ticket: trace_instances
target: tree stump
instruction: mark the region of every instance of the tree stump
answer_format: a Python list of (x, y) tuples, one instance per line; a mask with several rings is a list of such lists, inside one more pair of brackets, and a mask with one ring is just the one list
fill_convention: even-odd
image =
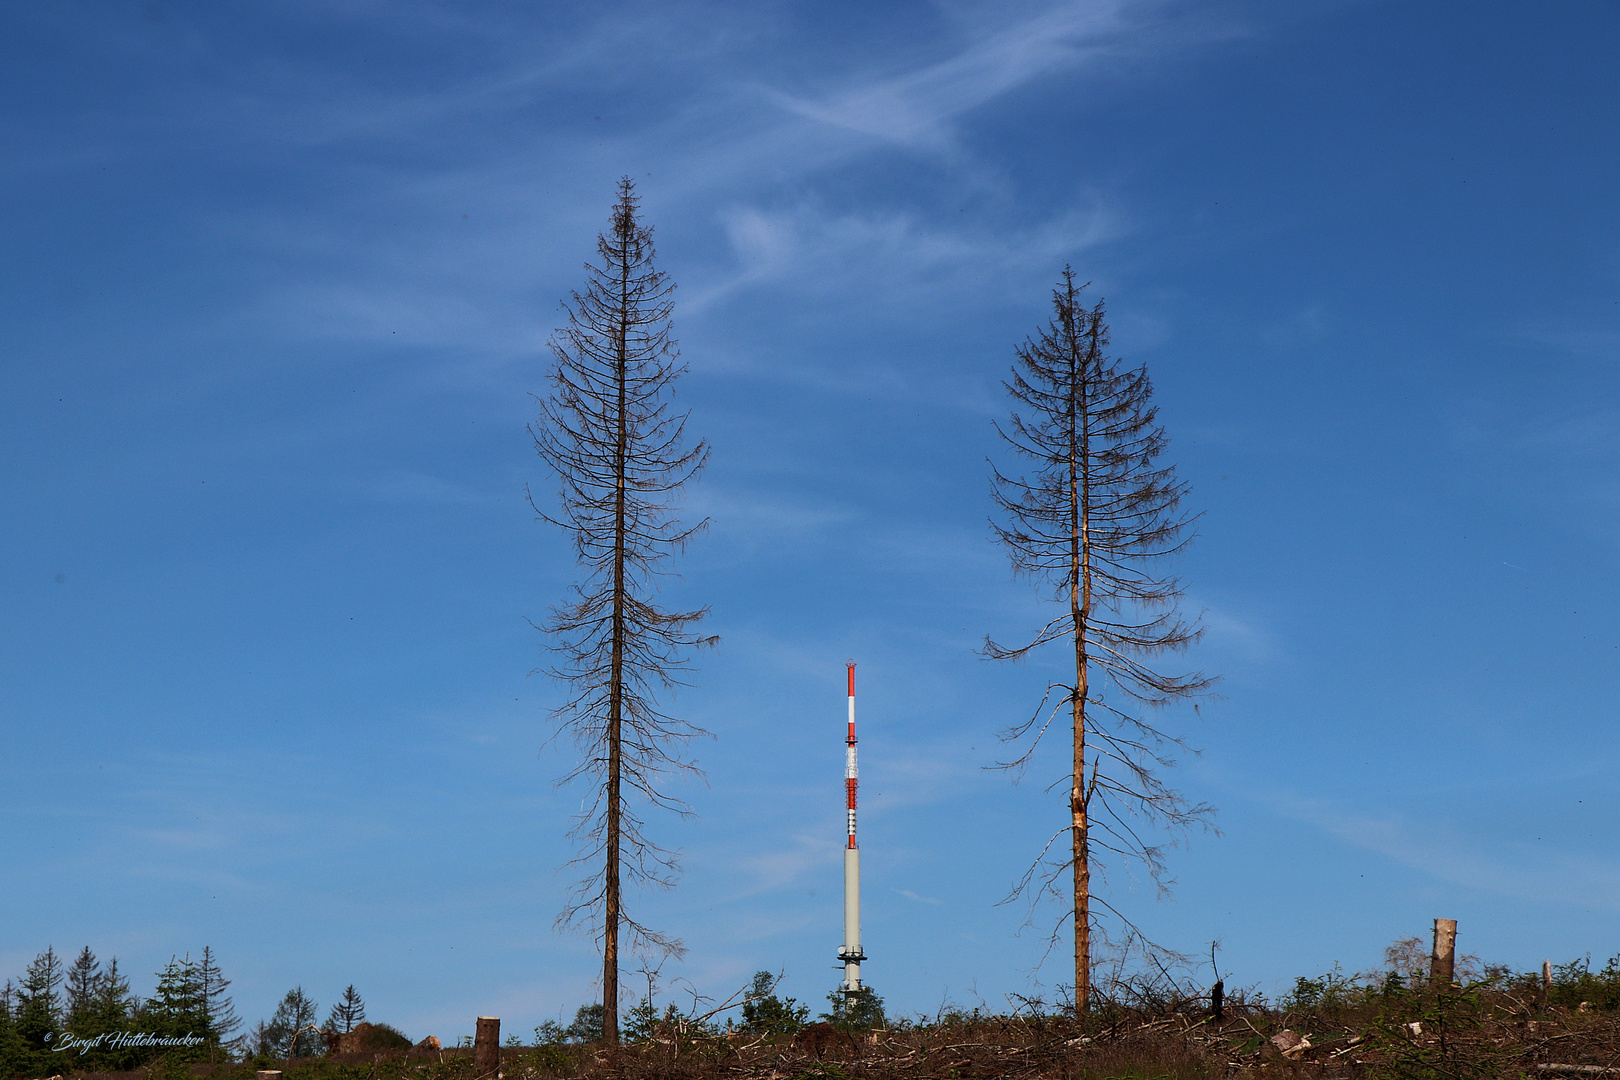
[(476, 1034), (474, 1044), (474, 1067), (476, 1075), (480, 1077), (498, 1076), (499, 1066), (499, 1044), (500, 1022), (499, 1017), (489, 1017), (479, 1016), (476, 1022)]
[(1454, 919), (1436, 918), (1434, 922), (1430, 977), (1431, 985), (1440, 988), (1448, 988), (1453, 984), (1455, 965), (1455, 943), (1457, 923)]

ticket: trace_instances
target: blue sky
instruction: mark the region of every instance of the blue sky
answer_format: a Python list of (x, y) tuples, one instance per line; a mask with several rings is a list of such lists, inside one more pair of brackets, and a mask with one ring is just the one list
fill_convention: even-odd
[(785, 992), (821, 1007), (838, 977), (843, 660), (860, 662), (867, 979), (903, 1014), (1046, 992), (1065, 975), (1002, 897), (1064, 813), (1057, 755), (1011, 786), (993, 734), (1032, 709), (1057, 658), (998, 668), (974, 650), (1044, 622), (1043, 601), (989, 541), (988, 463), (1013, 347), (1040, 326), (1065, 261), (1109, 303), (1117, 355), (1148, 366), (1200, 535), (1179, 569), (1209, 631), (1188, 662), (1224, 677), (1220, 704), (1165, 719), (1204, 752), (1175, 771), (1182, 791), (1219, 807), (1221, 832), (1172, 855), (1172, 899), (1120, 866), (1104, 887), (1166, 945), (1196, 954), (1217, 938), (1228, 983), (1283, 990), (1296, 975), (1373, 967), (1383, 946), (1453, 916), (1463, 950), (1519, 967), (1620, 953), (1615, 721), (1620, 352), (1620, 8), (1614, 4), (1157, 2), (804, 4), (152, 3), (9, 4), (0, 15), (0, 334), (0, 611), (1, 974), (14, 975), (45, 945), (117, 956), (144, 992), (169, 955), (213, 946), (250, 1023), (299, 983), (325, 1008), (353, 982), (377, 1019), (450, 1040), (490, 1013), (521, 1034), (591, 998), (598, 961), (591, 940), (551, 929), (569, 882), (565, 829), (584, 792), (551, 787), (571, 761), (551, 747), (539, 622), (576, 576), (567, 544), (524, 504), (554, 490), (525, 433), (549, 363), (545, 345), (625, 173), (635, 178), (677, 296), (675, 331), (690, 369), (678, 398), (714, 454), (684, 513), (712, 519), (664, 599), (709, 607), (721, 641), (671, 707), (716, 736), (695, 747), (709, 782), (681, 790), (699, 816), (655, 821), (655, 836), (686, 854), (679, 888), (634, 900), (638, 913), (691, 948), (661, 981), (722, 995), (762, 968), (786, 971)]

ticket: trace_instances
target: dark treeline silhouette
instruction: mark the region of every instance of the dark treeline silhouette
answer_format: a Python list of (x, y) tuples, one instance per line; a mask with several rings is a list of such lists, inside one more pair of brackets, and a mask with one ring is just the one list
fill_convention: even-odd
[(223, 976), (212, 948), (205, 946), (197, 960), (190, 953), (172, 958), (155, 975), (154, 991), (146, 998), (135, 992), (115, 957), (102, 962), (88, 946), (69, 964), (49, 946), (17, 977), (0, 984), (0, 1079), (142, 1070), (166, 1072), (167, 1067), (295, 1060), (325, 1055), (336, 1038), (345, 1037), (350, 1048), (369, 1051), (409, 1049), (410, 1041), (390, 1025), (366, 1023), (365, 1003), (353, 984), (347, 987), (321, 1026), (316, 1005), (301, 986), (287, 992), (272, 1017), (245, 1032), (227, 990), (231, 983)]
[(153, 994), (145, 999), (131, 991), (129, 981), (113, 957), (103, 964), (87, 946), (69, 966), (50, 946), (30, 963), (20, 979), (8, 979), (0, 990), (0, 1076), (49, 1075), (71, 1071), (126, 1071), (140, 1068), (160, 1056), (179, 1062), (216, 1062), (229, 1057), (239, 1041), (234, 1034), (241, 1025), (226, 990), (230, 982), (222, 975), (210, 946), (203, 949), (200, 959), (173, 956), (159, 973)]

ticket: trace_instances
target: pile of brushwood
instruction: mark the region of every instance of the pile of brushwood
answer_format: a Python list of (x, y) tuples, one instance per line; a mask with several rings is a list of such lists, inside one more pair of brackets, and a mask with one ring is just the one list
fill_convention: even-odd
[[(1533, 983), (1496, 980), (1443, 990), (1389, 980), (1381, 987), (1328, 979), (1301, 981), (1295, 993), (1275, 1004), (1235, 996), (1218, 1022), (1210, 1017), (1203, 997), (1102, 1007), (1083, 1017), (1026, 1006), (1005, 1015), (952, 1013), (872, 1031), (840, 1030), (822, 1022), (791, 1033), (745, 1034), (663, 1025), (612, 1052), (587, 1041), (502, 1049), (501, 1074), (507, 1080), (584, 1077), (612, 1080), (727, 1077), (784, 1080), (879, 1078), (1059, 1077), (1080, 1080), (1176, 1080), (1212, 1077), (1335, 1077), (1401, 1080), (1462, 1080), (1499, 1077), (1620, 1076), (1620, 1014), (1598, 1002), (1541, 1002)], [(477, 1080), (470, 1049), (315, 1058), (271, 1065), (282, 1069), (286, 1080)], [(149, 1073), (121, 1075), (158, 1080), (207, 1075), (222, 1080), (250, 1080), (265, 1061), (218, 1067), (186, 1066), (165, 1073), (161, 1061)]]

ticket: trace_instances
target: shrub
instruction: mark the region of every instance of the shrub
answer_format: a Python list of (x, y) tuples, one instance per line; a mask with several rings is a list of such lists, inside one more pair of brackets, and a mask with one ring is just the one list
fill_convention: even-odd
[(1548, 996), (1549, 1003), (1577, 1010), (1584, 1003), (1591, 1009), (1609, 1011), (1620, 1009), (1620, 956), (1611, 957), (1599, 972), (1593, 973), (1590, 969), (1590, 953), (1580, 959), (1554, 966), (1552, 983)]
[(822, 1014), (822, 1019), (832, 1024), (834, 1028), (845, 1031), (861, 1031), (883, 1028), (886, 1022), (883, 1000), (871, 986), (863, 986), (854, 995), (847, 995), (840, 989), (836, 989), (828, 994), (827, 998), (832, 1007), (830, 1012)]
[(779, 999), (774, 992), (777, 981), (768, 970), (755, 973), (749, 996), (742, 1007), (742, 1025), (745, 1031), (762, 1034), (794, 1034), (809, 1022), (809, 1007), (798, 1005), (795, 998)]

